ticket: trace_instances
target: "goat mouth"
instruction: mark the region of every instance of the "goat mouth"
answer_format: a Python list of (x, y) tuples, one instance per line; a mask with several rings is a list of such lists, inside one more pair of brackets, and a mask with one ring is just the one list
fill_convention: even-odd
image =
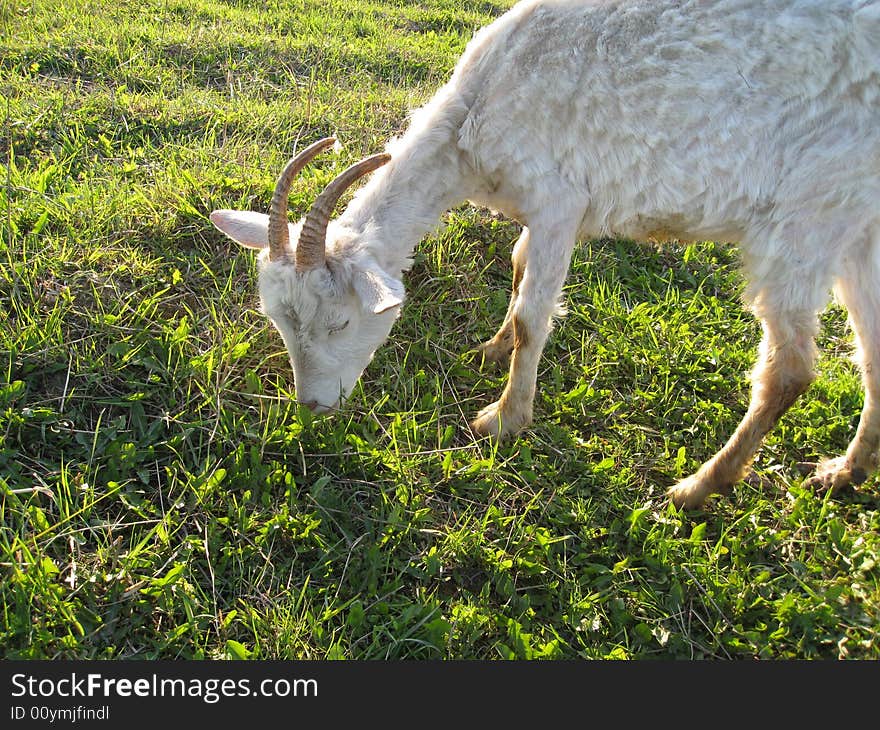
[(298, 401), (298, 404), (307, 408), (315, 414), (324, 414), (331, 413), (338, 410), (339, 404), (338, 400), (331, 405), (322, 404), (316, 401)]

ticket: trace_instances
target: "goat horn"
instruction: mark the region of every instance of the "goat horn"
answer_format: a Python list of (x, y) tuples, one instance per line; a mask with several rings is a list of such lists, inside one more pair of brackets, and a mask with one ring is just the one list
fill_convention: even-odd
[(289, 239), (287, 210), (289, 191), (293, 180), (300, 171), (318, 154), (336, 143), (336, 138), (328, 137), (312, 144), (289, 161), (278, 178), (270, 207), (268, 229), (269, 260), (277, 260), (285, 255)]
[(358, 179), (388, 162), (392, 157), (386, 153), (379, 153), (354, 164), (338, 175), (325, 189), (314, 202), (304, 221), (302, 231), (296, 249), (296, 258), (295, 263), (297, 271), (305, 271), (322, 266), (325, 258), (326, 232), (333, 209), (344, 191)]

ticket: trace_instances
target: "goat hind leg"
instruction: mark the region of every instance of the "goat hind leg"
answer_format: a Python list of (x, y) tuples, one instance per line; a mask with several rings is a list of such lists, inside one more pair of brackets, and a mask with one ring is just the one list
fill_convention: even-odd
[[(803, 483), (821, 492), (829, 490), (833, 493), (851, 484), (860, 485), (877, 469), (880, 446), (880, 316), (880, 265), (878, 257), (879, 249), (869, 246), (865, 256), (860, 256), (858, 265), (848, 266), (843, 277), (836, 284), (837, 295), (848, 311), (851, 325), (856, 336), (857, 358), (862, 371), (864, 390), (864, 405), (857, 431), (845, 455), (821, 462), (818, 466), (815, 474)], [(880, 239), (873, 246), (880, 247)]]
[(519, 296), (519, 287), (525, 272), (526, 260), (529, 236), (529, 229), (524, 227), (513, 249), (512, 256), (513, 271), (512, 278), (512, 292), (508, 308), (503, 323), (495, 335), (489, 340), (481, 344), (478, 348), (485, 362), (503, 362), (508, 359), (514, 347), (513, 313)]
[(752, 392), (750, 405), (744, 418), (724, 447), (695, 473), (669, 490), (669, 495), (676, 507), (690, 509), (699, 508), (710, 494), (717, 493), (728, 494), (735, 483), (744, 478), (751, 462), (764, 437), (802, 392), (806, 390), (813, 379), (812, 367), (816, 356), (815, 337), (818, 327), (818, 319), (815, 313), (811, 312), (779, 312), (762, 319), (764, 334), (759, 350), (759, 359), (752, 373)]

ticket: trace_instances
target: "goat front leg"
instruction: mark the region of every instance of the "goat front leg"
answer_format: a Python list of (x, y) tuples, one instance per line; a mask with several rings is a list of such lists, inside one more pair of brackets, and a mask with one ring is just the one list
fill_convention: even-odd
[[(556, 307), (568, 269), (577, 231), (563, 226), (548, 226), (544, 229), (533, 224), (531, 234), (524, 233), (517, 244), (515, 267), (516, 296), (511, 304), (508, 320), (513, 342), (508, 382), (499, 400), (481, 410), (470, 426), (477, 435), (491, 435), (499, 438), (516, 433), (531, 422), (535, 395), (538, 363), (551, 328), (551, 319)], [(516, 283), (516, 270), (521, 271), (521, 279)]]
[(856, 338), (856, 358), (861, 368), (864, 387), (864, 405), (857, 431), (845, 455), (824, 461), (817, 465), (816, 473), (805, 481), (805, 485), (822, 492), (829, 490), (833, 493), (847, 486), (862, 484), (877, 468), (880, 449), (880, 316), (880, 265), (876, 264), (880, 239), (868, 242), (864, 255), (852, 257), (859, 262), (845, 266), (844, 274), (836, 283), (835, 290), (840, 301), (848, 310), (850, 322)]
[(752, 393), (750, 405), (744, 418), (723, 448), (694, 474), (670, 489), (669, 495), (676, 507), (690, 509), (699, 508), (711, 493), (729, 494), (734, 484), (745, 477), (752, 460), (763, 439), (782, 415), (809, 386), (813, 379), (813, 366), (816, 355), (815, 336), (818, 329), (818, 318), (814, 312), (776, 312), (761, 319), (764, 333), (759, 350), (759, 359), (752, 373)]
[(529, 228), (523, 228), (520, 236), (513, 248), (512, 255), (513, 272), (512, 277), (512, 292), (508, 308), (503, 323), (495, 335), (489, 340), (481, 344), (478, 348), (485, 362), (503, 362), (508, 359), (514, 347), (513, 313), (519, 296), (519, 288), (525, 272), (529, 235)]

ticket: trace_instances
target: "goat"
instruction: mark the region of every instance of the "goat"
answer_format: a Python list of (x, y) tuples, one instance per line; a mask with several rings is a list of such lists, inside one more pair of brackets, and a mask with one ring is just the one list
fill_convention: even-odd
[[(524, 226), (513, 250), (512, 296), (502, 326), (481, 348), (487, 360), (510, 360), (509, 379), (500, 398), (480, 412), (470, 426), (479, 435), (507, 436), (532, 422), (538, 363), (577, 240), (590, 237), (665, 238), (724, 241), (740, 246), (746, 283), (744, 300), (762, 324), (763, 335), (752, 377), (751, 402), (741, 424), (717, 454), (667, 493), (678, 508), (699, 508), (710, 494), (727, 494), (745, 475), (765, 435), (812, 381), (819, 316), (833, 290), (850, 315), (866, 393), (859, 427), (845, 455), (822, 462), (807, 483), (820, 491), (862, 483), (877, 467), (880, 432), (880, 10), (880, 0), (531, 0), (518, 4), (473, 36), (447, 83), (412, 116), (406, 130), (380, 153), (351, 166), (327, 187), (300, 223), (287, 222), (287, 196), (294, 175), (334, 139), (319, 140), (291, 161), (279, 179), (268, 216), (247, 211), (213, 211), (211, 221), (241, 245), (259, 249), (259, 288), (263, 309), (283, 337), (292, 364), (298, 400), (319, 412), (335, 408), (349, 393), (394, 324), (405, 298), (402, 275), (410, 266), (413, 249), (448, 209), (466, 200), (504, 214)], [(334, 221), (329, 217), (343, 190), (361, 176), (380, 168)]]

